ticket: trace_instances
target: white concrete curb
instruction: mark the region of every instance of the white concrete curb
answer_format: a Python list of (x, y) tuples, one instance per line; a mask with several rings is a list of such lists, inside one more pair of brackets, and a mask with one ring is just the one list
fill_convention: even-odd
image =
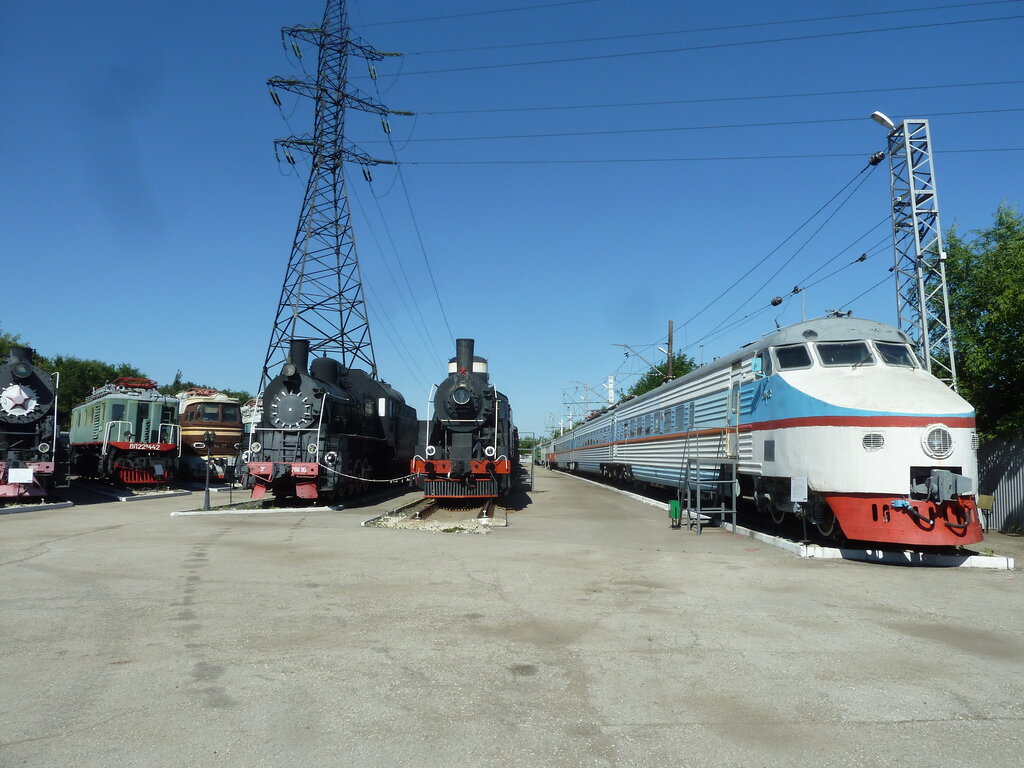
[[(743, 526), (737, 526), (735, 534), (774, 546), (806, 559), (838, 559), (897, 565), (918, 565), (934, 567), (953, 567), (980, 568), (1000, 570), (1013, 570), (1015, 564), (1013, 557), (970, 555), (950, 555), (925, 552), (884, 550), (871, 548), (837, 547), (825, 547), (814, 544), (804, 544), (752, 530)], [(731, 525), (723, 525), (722, 529), (731, 533)]]
[(0, 507), (0, 515), (5, 514), (14, 514), (27, 512), (41, 511), (74, 507), (73, 503), (69, 501), (60, 501), (62, 502), (45, 503), (41, 504), (20, 506), (15, 508)]

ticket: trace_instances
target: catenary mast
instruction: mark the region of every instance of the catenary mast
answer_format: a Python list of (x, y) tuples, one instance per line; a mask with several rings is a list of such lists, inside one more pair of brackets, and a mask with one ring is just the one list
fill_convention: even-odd
[(314, 45), (319, 52), (316, 79), (275, 77), (267, 80), (274, 103), (280, 106), (279, 91), (287, 91), (315, 101), (313, 133), (275, 140), (275, 148), (294, 166), (296, 151), (310, 155), (311, 168), (261, 375), (261, 391), (277, 366), (285, 361), (290, 339), (309, 339), (311, 352), (334, 356), (347, 367), (366, 368), (376, 378), (377, 372), (345, 182), (344, 161), (358, 162), (366, 175), (368, 166), (383, 162), (366, 155), (344, 138), (345, 114), (349, 107), (379, 115), (385, 123), (390, 110), (348, 83), (348, 60), (352, 54), (373, 63), (390, 54), (378, 52), (354, 35), (349, 27), (345, 0), (328, 0), (321, 25), (282, 28), (282, 44), (300, 58), (302, 43)]
[(892, 126), (888, 140), (898, 327), (908, 335), (927, 370), (956, 391), (957, 373), (946, 278), (946, 255), (943, 245), (937, 191), (928, 121), (924, 119), (909, 119)]

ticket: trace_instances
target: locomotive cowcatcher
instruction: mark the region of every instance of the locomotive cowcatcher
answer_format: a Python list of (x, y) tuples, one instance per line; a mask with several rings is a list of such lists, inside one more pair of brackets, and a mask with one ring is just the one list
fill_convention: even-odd
[(410, 468), (428, 498), (492, 498), (507, 494), (514, 487), (519, 469), (518, 433), (513, 423), (509, 399), (490, 384), (487, 359), (474, 356), (474, 339), (456, 339), (456, 356), (449, 360), (448, 377), (438, 385), (433, 399), (434, 409), (432, 418), (421, 423), (420, 439)]

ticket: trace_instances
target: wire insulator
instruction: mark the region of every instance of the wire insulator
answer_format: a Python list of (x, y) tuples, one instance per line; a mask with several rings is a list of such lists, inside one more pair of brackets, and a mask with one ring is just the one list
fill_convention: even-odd
[(370, 78), (373, 80), (377, 80), (377, 72), (376, 68), (372, 62), (367, 62), (367, 66)]
[(294, 166), (296, 164), (296, 160), (289, 150), (285, 149), (284, 152), (285, 158), (288, 163)]
[(875, 153), (870, 157), (869, 161), (869, 165), (873, 166), (877, 166), (885, 157), (885, 153), (881, 151)]
[(362, 172), (364, 179), (368, 182), (372, 182), (372, 174), (367, 166), (361, 166)]
[(281, 107), (282, 103), (280, 98), (278, 94), (273, 88), (269, 92), (272, 100), (276, 106)]
[(293, 53), (298, 59), (302, 58), (301, 50), (297, 43), (298, 42), (293, 41), (291, 45)]
[(385, 134), (390, 135), (391, 133), (391, 127), (389, 121), (385, 118), (381, 118), (381, 124)]
[(776, 296), (770, 301), (771, 306), (780, 306), (783, 302), (783, 298), (780, 296)]

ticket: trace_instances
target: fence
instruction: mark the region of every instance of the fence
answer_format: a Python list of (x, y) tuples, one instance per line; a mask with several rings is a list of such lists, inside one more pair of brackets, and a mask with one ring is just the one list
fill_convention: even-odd
[(1014, 440), (991, 440), (980, 448), (978, 453), (980, 482), (980, 493), (994, 495), (995, 500), (989, 526), (996, 530), (1007, 532), (1024, 530), (1024, 436)]

